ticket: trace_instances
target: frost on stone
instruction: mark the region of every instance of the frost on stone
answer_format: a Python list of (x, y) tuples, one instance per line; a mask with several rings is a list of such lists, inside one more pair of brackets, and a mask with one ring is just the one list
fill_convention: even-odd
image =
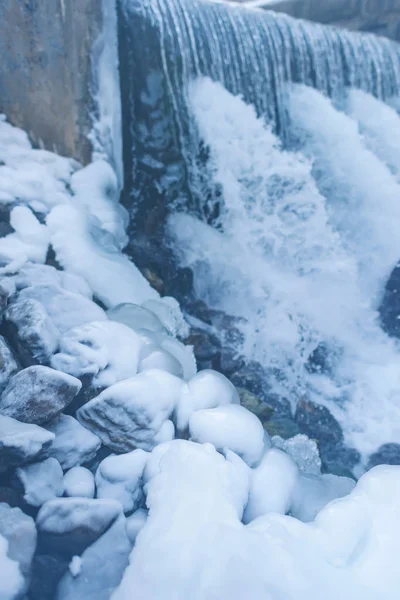
[(42, 456), (51, 444), (54, 438), (54, 434), (36, 425), (23, 423), (6, 416), (0, 415), (0, 473), (5, 471), (13, 467), (17, 467), (32, 461)]
[(142, 489), (142, 479), (143, 473), (149, 454), (143, 450), (137, 449), (130, 453), (108, 457), (101, 462), (97, 470), (95, 479), (97, 490), (97, 498), (104, 498), (113, 499), (120, 502), (125, 513), (130, 512), (139, 508), (144, 499)]
[(187, 383), (176, 410), (176, 420), (177, 430), (182, 433), (186, 431), (188, 427), (190, 418), (193, 413), (199, 410), (218, 407), (230, 404), (240, 404), (240, 399), (237, 390), (227, 378), (218, 372), (210, 370), (203, 370), (196, 375)]
[(84, 427), (72, 416), (61, 414), (53, 421), (44, 425), (46, 429), (54, 434), (55, 438), (51, 446), (47, 451), (46, 455), (56, 458), (64, 470), (67, 470), (90, 461), (94, 458), (101, 445), (100, 439), (90, 431)]
[(271, 440), (273, 446), (286, 452), (297, 464), (301, 472), (312, 475), (319, 475), (321, 471), (321, 461), (317, 443), (303, 434), (299, 434), (286, 440), (278, 436), (273, 436)]
[(264, 429), (259, 419), (253, 414), (242, 406), (234, 404), (196, 411), (190, 418), (189, 425), (190, 438), (194, 441), (200, 443), (212, 443), (218, 451), (225, 453), (230, 450), (238, 455), (251, 467), (256, 466), (260, 460), (264, 449)]
[(16, 475), (24, 490), (24, 499), (30, 506), (39, 507), (49, 500), (62, 496), (64, 492), (63, 477), (63, 472), (60, 465), (55, 458), (49, 458), (41, 462), (35, 463), (20, 467), (16, 471)]
[(110, 387), (77, 411), (77, 418), (82, 424), (96, 434), (106, 446), (116, 452), (123, 453), (139, 448), (146, 450), (152, 450), (156, 444), (164, 440), (168, 429), (171, 435), (173, 428), (167, 422), (170, 418), (180, 397), (183, 384), (181, 380), (168, 373), (158, 370), (153, 370), (144, 372)]
[(105, 388), (131, 377), (137, 373), (143, 343), (139, 335), (122, 323), (110, 321), (92, 322), (69, 330), (60, 339), (59, 353), (53, 356), (51, 363), (53, 367), (77, 377), (85, 375), (92, 375), (94, 386)]
[(26, 423), (34, 423), (39, 425), (47, 423), (59, 415), (72, 401), (81, 389), (82, 384), (77, 378), (45, 366), (35, 365), (19, 372), (11, 378), (0, 399), (0, 414), (5, 415)]
[(64, 494), (68, 497), (78, 497), (93, 498), (95, 494), (95, 483), (94, 476), (90, 470), (80, 466), (78, 466), (71, 469), (65, 473), (63, 481), (64, 487)]

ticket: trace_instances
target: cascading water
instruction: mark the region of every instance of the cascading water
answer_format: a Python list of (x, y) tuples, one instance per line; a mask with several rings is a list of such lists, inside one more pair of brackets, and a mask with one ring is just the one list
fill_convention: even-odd
[(380, 327), (379, 310), (386, 281), (400, 257), (400, 239), (396, 232), (400, 216), (400, 167), (397, 151), (400, 117), (387, 103), (400, 94), (400, 51), (396, 44), (372, 36), (355, 34), (293, 20), (285, 16), (193, 0), (123, 0), (124, 43), (122, 65), (125, 123), (129, 124), (125, 157), (133, 164), (127, 175), (127, 185), (132, 191), (137, 219), (151, 207), (168, 205), (168, 228), (179, 264), (193, 269), (195, 293), (212, 307), (240, 318), (241, 342), (237, 350), (249, 360), (258, 361), (265, 367), (272, 392), (289, 399), (293, 406), (304, 395), (327, 406), (344, 428), (347, 443), (359, 449), (364, 459), (384, 442), (400, 442), (400, 348)]

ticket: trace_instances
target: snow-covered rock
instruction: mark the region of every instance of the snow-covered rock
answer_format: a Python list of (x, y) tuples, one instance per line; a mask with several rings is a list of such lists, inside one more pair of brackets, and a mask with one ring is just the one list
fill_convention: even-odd
[(9, 346), (4, 337), (0, 335), (0, 393), (4, 390), (12, 375), (14, 375), (18, 370), (18, 366), (10, 347)]
[(101, 445), (100, 439), (90, 431), (84, 427), (73, 417), (68, 415), (60, 414), (55, 420), (44, 425), (44, 428), (51, 432), (56, 436), (46, 454), (57, 459), (63, 469), (67, 470), (90, 461), (94, 458)]
[(190, 418), (192, 414), (199, 410), (218, 407), (230, 404), (240, 404), (240, 400), (238, 392), (231, 382), (224, 375), (212, 370), (203, 370), (196, 375), (189, 381), (184, 389), (176, 410), (176, 420), (177, 430), (183, 434), (188, 428)]
[(52, 357), (51, 363), (53, 367), (70, 374), (79, 377), (86, 375), (94, 376), (93, 382), (96, 387), (108, 387), (115, 384), (136, 374), (138, 369), (140, 354), (143, 343), (139, 335), (122, 323), (110, 321), (101, 321), (87, 324), (71, 329), (63, 335), (60, 341), (60, 352)]
[(0, 535), (0, 596), (1, 600), (18, 600), (22, 596), (24, 589), (24, 580), (22, 576), (17, 562), (9, 558), (8, 551), (8, 544), (6, 539)]
[(64, 476), (64, 492), (66, 497), (80, 497), (93, 498), (95, 494), (95, 483), (94, 476), (89, 469), (78, 466), (69, 470)]
[(24, 500), (30, 505), (36, 507), (41, 507), (44, 503), (57, 497), (61, 497), (64, 493), (63, 472), (61, 467), (57, 460), (53, 458), (49, 458), (43, 461), (20, 467), (16, 470), (16, 475), (23, 487), (24, 491)]
[(49, 364), (52, 355), (56, 350), (58, 345), (59, 333), (42, 304), (36, 300), (25, 300), (18, 298), (10, 304), (5, 313), (5, 320), (7, 331), (7, 335), (16, 349), (25, 367), (34, 363), (45, 364)]
[(69, 405), (80, 390), (82, 385), (78, 379), (45, 366), (36, 365), (27, 368), (14, 375), (1, 395), (0, 404), (0, 414), (14, 418), (23, 422), (39, 424), (47, 423), (60, 414), (65, 407)]
[(299, 472), (298, 468), (294, 461), (285, 453), (277, 449), (272, 448), (266, 452), (260, 465), (252, 471), (249, 498), (244, 517), (244, 522), (248, 523), (261, 516), (270, 513), (275, 513), (284, 514), (288, 513), (292, 505), (295, 491), (298, 484)]
[(259, 419), (253, 414), (242, 406), (234, 404), (196, 411), (190, 418), (189, 425), (190, 438), (194, 441), (200, 443), (212, 443), (218, 451), (225, 453), (229, 450), (233, 451), (239, 456), (251, 467), (255, 466), (260, 461), (264, 448), (264, 429)]
[[(25, 591), (28, 585), (32, 561), (36, 547), (37, 537), (36, 529), (34, 520), (23, 512), (18, 508), (11, 508), (8, 504), (0, 503), (0, 537), (6, 540), (8, 544), (6, 553), (9, 558), (17, 563), (20, 572), (24, 580), (23, 588)], [(1, 555), (0, 557), (0, 598), (3, 599), (2, 592), (2, 588), (3, 578), (7, 579), (9, 575), (8, 570), (2, 572), (3, 565)]]
[(131, 516), (126, 519), (126, 529), (128, 537), (132, 545), (134, 545), (136, 541), (138, 535), (145, 525), (148, 517), (148, 511), (144, 509), (137, 509)]
[(13, 278), (17, 290), (39, 285), (49, 285), (60, 286), (66, 290), (73, 293), (79, 294), (92, 300), (92, 293), (90, 288), (84, 279), (77, 275), (63, 271), (58, 270), (53, 266), (34, 263), (26, 263)]
[(78, 410), (77, 417), (80, 422), (100, 437), (104, 445), (116, 452), (123, 453), (138, 448), (150, 450), (159, 443), (173, 438), (173, 425), (167, 422), (171, 416), (182, 391), (182, 381), (170, 374), (159, 370), (149, 370), (112, 386)]
[(130, 453), (114, 456), (109, 456), (100, 463), (96, 473), (97, 498), (104, 498), (113, 499), (120, 502), (125, 513), (138, 509), (143, 500), (142, 483), (142, 476), (149, 454), (141, 449), (137, 449)]
[(46, 227), (42, 225), (29, 207), (25, 206), (16, 206), (11, 210), (10, 217), (10, 224), (15, 231), (4, 237), (0, 238), (0, 256), (2, 260), (9, 264), (5, 271), (11, 271), (18, 268), (30, 260), (41, 263), (45, 263), (49, 242), (49, 235)]
[[(61, 581), (56, 596), (56, 600), (109, 600), (118, 586), (129, 563), (129, 558), (132, 546), (126, 531), (126, 518), (121, 514), (105, 533), (95, 542), (84, 551), (81, 557), (79, 573), (72, 574), (69, 570)], [(132, 589), (133, 594), (137, 593)]]
[(60, 335), (73, 328), (95, 321), (106, 321), (107, 317), (103, 309), (94, 302), (88, 298), (79, 294), (68, 291), (59, 286), (52, 284), (42, 284), (28, 287), (21, 290), (18, 295), (18, 299), (23, 300), (35, 300), (41, 303)]
[(54, 438), (54, 434), (36, 425), (22, 423), (12, 418), (6, 416), (0, 415), (0, 473), (8, 469), (22, 465), (34, 460), (42, 456), (51, 444)]
[(36, 523), (41, 542), (47, 547), (71, 556), (80, 554), (106, 531), (122, 512), (121, 505), (117, 502), (110, 500), (100, 500), (84, 498), (60, 498), (45, 503), (41, 508), (38, 514)]

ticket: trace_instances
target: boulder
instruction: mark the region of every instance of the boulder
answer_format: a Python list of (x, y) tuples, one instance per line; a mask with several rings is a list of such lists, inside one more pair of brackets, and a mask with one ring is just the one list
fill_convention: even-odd
[(8, 469), (22, 465), (32, 461), (44, 455), (44, 453), (51, 444), (54, 438), (54, 434), (35, 425), (22, 423), (9, 417), (0, 415), (0, 473)]
[(19, 467), (16, 472), (16, 476), (22, 485), (24, 490), (24, 499), (30, 506), (39, 507), (49, 500), (62, 496), (64, 491), (63, 472), (60, 465), (56, 459), (49, 458), (41, 462), (30, 464), (26, 466)]
[(2, 395), (0, 401), (0, 414), (5, 415), (26, 423), (34, 423), (39, 425), (50, 421), (63, 411), (65, 407), (69, 405), (80, 390), (82, 385), (78, 379), (45, 366), (37, 365), (26, 368), (12, 377)]
[(94, 476), (90, 470), (83, 467), (77, 466), (69, 470), (64, 476), (64, 494), (68, 497), (78, 497), (93, 498), (95, 494), (95, 483)]

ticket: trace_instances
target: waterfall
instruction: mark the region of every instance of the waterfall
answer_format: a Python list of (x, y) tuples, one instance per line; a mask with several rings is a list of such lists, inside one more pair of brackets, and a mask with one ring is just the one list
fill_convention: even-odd
[(327, 406), (341, 424), (348, 444), (357, 448), (364, 459), (384, 442), (400, 442), (399, 413), (400, 398), (399, 345), (381, 329), (379, 310), (387, 280), (400, 258), (400, 240), (396, 230), (400, 219), (400, 165), (397, 152), (400, 119), (394, 107), (400, 94), (400, 53), (398, 45), (380, 38), (310, 24), (281, 15), (197, 0), (123, 0), (124, 46), (121, 59), (125, 120), (129, 125), (126, 159), (129, 163), (127, 182), (135, 219), (146, 219), (147, 213), (162, 215), (179, 264), (193, 270), (195, 295), (212, 307), (236, 317), (241, 334), (237, 350), (250, 361), (258, 361), (265, 368), (272, 393), (289, 399), (294, 409), (298, 400), (304, 396)]

